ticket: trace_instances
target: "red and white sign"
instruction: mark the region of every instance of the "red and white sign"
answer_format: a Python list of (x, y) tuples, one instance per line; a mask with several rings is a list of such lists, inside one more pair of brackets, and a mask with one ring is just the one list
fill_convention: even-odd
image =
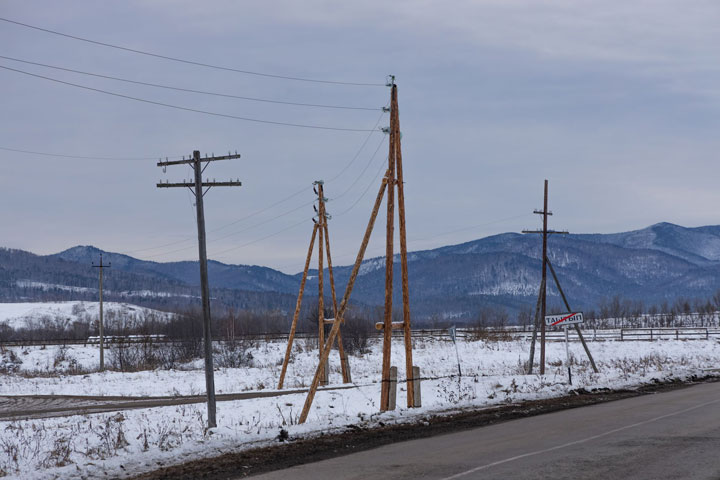
[(549, 315), (545, 316), (545, 324), (548, 326), (554, 326), (559, 325), (561, 326), (575, 324), (583, 324), (583, 316), (582, 312), (569, 312), (561, 314), (553, 315)]

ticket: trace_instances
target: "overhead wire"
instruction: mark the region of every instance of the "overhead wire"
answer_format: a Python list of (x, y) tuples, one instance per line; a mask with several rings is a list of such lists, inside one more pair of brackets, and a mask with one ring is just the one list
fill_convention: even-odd
[(378, 152), (382, 146), (385, 142), (385, 138), (382, 138), (369, 160), (363, 169), (360, 173), (355, 179), (343, 192), (338, 195), (330, 198), (334, 200), (341, 198), (349, 192), (357, 183), (362, 177), (362, 176), (367, 170), (370, 166), (377, 155)]
[(126, 47), (90, 39), (28, 24), (6, 18), (0, 17), (0, 21), (2, 21), (31, 29), (101, 46), (166, 60), (208, 68), (239, 73), (248, 75), (287, 80), (315, 83), (352, 86), (385, 86), (385, 83), (352, 82), (328, 80), (308, 78), (267, 73), (221, 66), (208, 63), (195, 61)]
[[(213, 233), (237, 224), (267, 211), (307, 191), (307, 187), (304, 187), (268, 206), (247, 215), (237, 220), (208, 231), (208, 233)], [(354, 163), (364, 149), (373, 133), (369, 133), (364, 140), (358, 150), (347, 165), (340, 170), (339, 173), (332, 177), (331, 180), (335, 180), (345, 173), (350, 166)], [(195, 239), (189, 236), (185, 239), (172, 242), (154, 247), (151, 247), (129, 251), (125, 253), (135, 253), (144, 251), (155, 250), (184, 243)], [(188, 247), (152, 255), (144, 258), (152, 258), (190, 249)], [(309, 205), (306, 203), (301, 206), (285, 212), (274, 217), (262, 224), (266, 223), (298, 210), (299, 208)], [(378, 147), (375, 151), (368, 164), (351, 186), (355, 184), (365, 171), (376, 155), (380, 145), (384, 142), (384, 136)], [(383, 116), (387, 112), (382, 111), (372, 129), (374, 133)], [(242, 230), (236, 233), (246, 232), (261, 225), (257, 224)]]
[[(43, 152), (24, 150), (0, 146), (0, 150), (8, 151), (18, 153), (37, 155), (62, 158), (64, 158), (94, 160), (123, 161), (155, 160), (159, 158), (159, 156), (149, 157), (115, 157), (93, 156), (74, 155)], [(167, 157), (165, 158), (179, 158), (182, 156), (178, 155), (177, 156)]]
[(532, 215), (531, 213), (526, 213), (528, 214), (523, 214), (504, 218), (485, 223), (473, 225), (452, 230), (448, 231), (438, 234), (432, 236), (420, 238), (413, 238), (407, 240), (413, 242), (423, 241), (438, 238), (442, 236), (469, 230), (482, 227), (513, 220), (523, 218)]
[(383, 110), (381, 107), (362, 107), (338, 105), (307, 103), (286, 101), (244, 96), (186, 88), (172, 86), (154, 83), (139, 81), (118, 77), (88, 72), (36, 62), (0, 55), (0, 59), (3, 59), (28, 64), (63, 71), (89, 76), (133, 84), (190, 93), (259, 102), (286, 105), (306, 107), (352, 110), (373, 111)]
[(306, 218), (298, 222), (287, 227), (265, 236), (245, 243), (243, 244), (226, 249), (219, 252), (214, 252), (213, 255), (216, 258), (225, 253), (242, 248), (261, 241), (272, 237), (291, 229), (306, 223), (308, 220), (312, 220), (312, 216), (310, 219)]
[(149, 104), (185, 111), (225, 118), (257, 123), (311, 129), (353, 132), (369, 132), (373, 130), (352, 128), (334, 127), (328, 126), (266, 120), (248, 117), (239, 116), (180, 106), (163, 102), (155, 101), (109, 91), (65, 81), (58, 79), (1, 65), (0, 68), (29, 76), (38, 78), (103, 94)]

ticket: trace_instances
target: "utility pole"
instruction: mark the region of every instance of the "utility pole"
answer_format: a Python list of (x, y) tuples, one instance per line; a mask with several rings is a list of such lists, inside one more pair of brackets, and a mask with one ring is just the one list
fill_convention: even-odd
[[(392, 329), (403, 330), (405, 352), (407, 389), (407, 403), (409, 408), (420, 406), (420, 383), (419, 367), (413, 366), (412, 353), (411, 322), (409, 306), (409, 298), (406, 233), (403, 172), (402, 166), (401, 137), (399, 124), (398, 93), (394, 75), (390, 76), (387, 86), (391, 88), (390, 127), (381, 129), (389, 135), (389, 143), (388, 168), (383, 179), (374, 204), (366, 230), (334, 322), (325, 342), (320, 361), (299, 419), (300, 425), (306, 421), (322, 374), (322, 369), (326, 362), (340, 327), (372, 233), (386, 190), (388, 194), (386, 232), (386, 279), (384, 321), (376, 323), (376, 329), (383, 330), (383, 354), (380, 411), (390, 410), (391, 360)], [(403, 311), (403, 322), (392, 322), (392, 282), (393, 248), (395, 198), (394, 191), (397, 187), (397, 201), (399, 221), (400, 258)]]
[(188, 164), (192, 165), (194, 170), (194, 182), (187, 181), (176, 183), (158, 183), (157, 188), (164, 188), (187, 187), (195, 196), (198, 238), (201, 290), (203, 313), (203, 326), (206, 386), (208, 407), (208, 428), (216, 428), (216, 408), (213, 365), (209, 286), (208, 279), (205, 226), (203, 199), (204, 196), (211, 187), (218, 186), (242, 186), (239, 180), (226, 182), (202, 181), (202, 174), (211, 161), (238, 159), (240, 155), (236, 153), (218, 157), (213, 156), (200, 158), (200, 151), (194, 151), (191, 158), (173, 161), (158, 162), (156, 166), (163, 167), (175, 165)]
[[(328, 370), (327, 359), (322, 360), (322, 354), (325, 343), (324, 329), (326, 325), (333, 325), (337, 321), (341, 321), (338, 310), (329, 239), (328, 221), (331, 217), (326, 210), (325, 204), (328, 200), (324, 195), (324, 183), (321, 179), (313, 183), (314, 192), (318, 198), (318, 205), (313, 207), (318, 219), (313, 218), (313, 230), (298, 295), (287, 346), (278, 384), (278, 390), (282, 389), (291, 353), (304, 293), (309, 268), (316, 236), (320, 236), (318, 251), (319, 252), (318, 297), (319, 301), (318, 310), (319, 324), (318, 329), (320, 364), (321, 371), (320, 378), (320, 383), (324, 385)], [(323, 282), (323, 237), (328, 267), (329, 279), (331, 290), (334, 318), (330, 319), (324, 319)], [(342, 373), (343, 383), (350, 383), (350, 372), (344, 350), (341, 332), (338, 329), (337, 334), (338, 348)]]
[(104, 268), (111, 268), (111, 263), (103, 264), (103, 258), (101, 252), (99, 265), (92, 264), (92, 268), (99, 268), (99, 328), (100, 362), (100, 371), (104, 371), (105, 368), (104, 363), (104, 331), (103, 308), (103, 272)]
[[(547, 270), (547, 245), (548, 235), (557, 234), (567, 234), (570, 232), (562, 231), (548, 230), (548, 216), (552, 215), (552, 212), (548, 210), (548, 180), (544, 180), (544, 201), (543, 210), (535, 210), (532, 212), (543, 216), (543, 229), (530, 231), (524, 229), (522, 233), (529, 234), (542, 234), (542, 275), (540, 297), (540, 318), (541, 338), (540, 361), (540, 375), (545, 374), (545, 337), (546, 329), (544, 319), (546, 314)], [(531, 357), (529, 369), (532, 373), (532, 364), (533, 360)], [(538, 319), (536, 315), (535, 324), (535, 328), (537, 328)], [(534, 345), (530, 348), (534, 353)]]

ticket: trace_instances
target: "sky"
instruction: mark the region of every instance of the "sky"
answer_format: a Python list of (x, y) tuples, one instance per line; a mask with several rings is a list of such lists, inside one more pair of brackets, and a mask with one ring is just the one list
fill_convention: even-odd
[[(716, 156), (720, 146), (720, 27), (720, 3), (709, 1), (524, 1), (516, 0), (355, 2), (309, 1), (129, 1), (121, 2), (0, 1), (0, 88), (0, 150), (1, 246), (48, 254), (82, 244), (158, 262), (197, 259), (197, 237), (192, 194), (184, 189), (156, 189), (156, 182), (190, 179), (188, 166), (156, 167), (158, 159), (179, 158), (195, 150), (218, 155), (238, 151), (241, 159), (210, 163), (205, 177), (218, 180), (239, 179), (243, 187), (212, 188), (204, 198), (209, 257), (226, 263), (266, 265), (292, 274), (302, 270), (312, 227), (313, 180), (324, 180), (334, 265), (354, 262), (386, 164), (388, 115), (381, 111), (389, 100), (386, 75), (395, 74), (398, 87), (409, 250), (422, 250), (540, 226), (540, 217), (531, 213), (542, 206), (543, 180), (549, 179), (551, 227), (577, 233), (607, 233), (632, 230), (665, 221), (691, 227), (719, 223)], [(39, 64), (170, 87), (229, 95), (224, 97), (137, 84), (44, 67)], [(367, 257), (384, 254), (384, 214), (380, 214)], [(121, 47), (114, 48), (54, 34), (5, 20)], [(221, 69), (131, 52), (125, 48), (229, 69)], [(229, 96), (347, 108), (301, 106), (234, 98)], [(319, 80), (311, 82), (277, 77)]]

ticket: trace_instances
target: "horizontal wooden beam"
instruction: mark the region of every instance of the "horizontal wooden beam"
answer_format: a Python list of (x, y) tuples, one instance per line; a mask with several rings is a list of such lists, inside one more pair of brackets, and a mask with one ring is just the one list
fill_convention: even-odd
[[(404, 322), (392, 322), (391, 327), (393, 330), (398, 329), (403, 329), (404, 327)], [(374, 327), (378, 330), (384, 330), (385, 326), (383, 322), (377, 322)]]
[[(241, 154), (229, 154), (231, 155), (206, 157), (198, 159), (201, 162), (208, 162), (222, 160), (226, 160), (237, 159), (241, 158)], [(186, 164), (195, 163), (195, 161), (192, 157), (187, 159), (170, 161), (159, 161), (157, 164), (158, 167), (163, 166), (168, 166)]]
[[(185, 187), (194, 188), (196, 183), (190, 182), (168, 183), (170, 182), (163, 183), (157, 183), (157, 187), (160, 188)], [(229, 181), (225, 182), (202, 182), (201, 187), (225, 186), (240, 186), (243, 184), (239, 181)]]

